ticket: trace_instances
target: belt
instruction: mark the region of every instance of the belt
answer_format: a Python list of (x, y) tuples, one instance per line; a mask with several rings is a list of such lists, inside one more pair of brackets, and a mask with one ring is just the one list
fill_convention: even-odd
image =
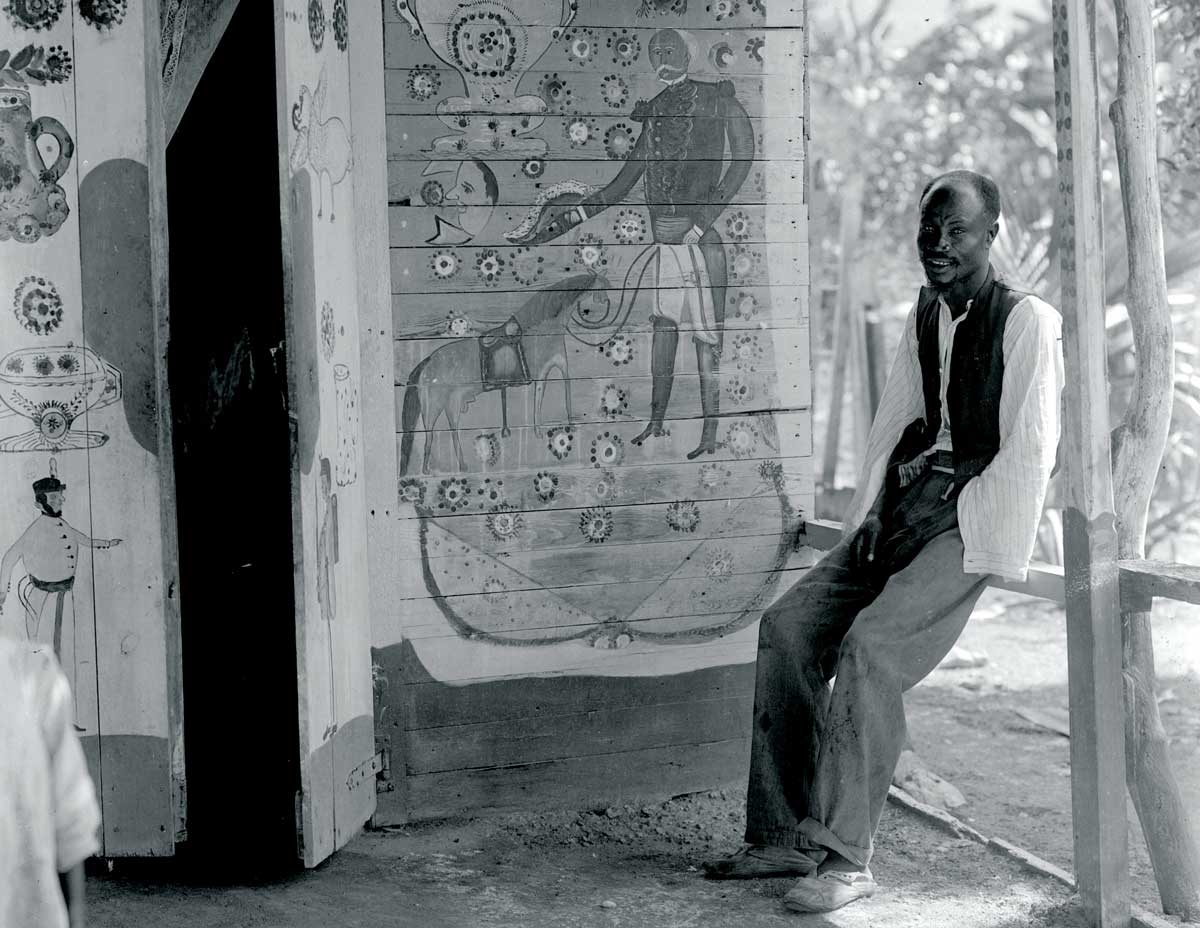
[(43, 581), (29, 575), (30, 584), (40, 591), (51, 593), (59, 593), (72, 590), (74, 582), (74, 576), (57, 581)]
[(953, 452), (943, 450), (935, 450), (929, 456), (929, 461), (932, 469), (938, 472), (950, 474), (954, 474), (955, 472)]

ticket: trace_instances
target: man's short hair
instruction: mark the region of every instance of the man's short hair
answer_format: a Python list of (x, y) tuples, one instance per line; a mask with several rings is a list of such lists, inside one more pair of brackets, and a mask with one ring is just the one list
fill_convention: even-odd
[(927, 183), (921, 194), (919, 203), (923, 205), (930, 191), (945, 184), (960, 184), (970, 187), (979, 197), (984, 207), (989, 223), (996, 222), (1001, 212), (1001, 201), (999, 189), (991, 178), (970, 170), (955, 170), (941, 174)]

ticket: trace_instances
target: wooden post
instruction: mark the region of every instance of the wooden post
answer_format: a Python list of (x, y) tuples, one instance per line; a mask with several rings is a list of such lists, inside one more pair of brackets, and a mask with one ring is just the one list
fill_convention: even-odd
[(855, 349), (854, 288), (850, 280), (851, 254), (859, 237), (861, 226), (864, 185), (862, 176), (857, 174), (848, 178), (842, 195), (839, 234), (841, 254), (839, 261), (838, 297), (835, 313), (834, 357), (830, 396), (830, 413), (827, 421), (822, 473), (822, 485), (828, 491), (835, 487), (843, 407), (847, 381), (846, 374)]
[(1056, 226), (1061, 237), (1063, 334), (1066, 377), (1063, 431), (1066, 495), (1064, 522), (1075, 874), (1089, 924), (1101, 928), (1123, 928), (1130, 923), (1125, 796), (1123, 706), (1121, 687), (1121, 634), (1116, 535), (1110, 459), (1104, 305), (1104, 269), (1099, 151), (1099, 123), (1094, 0), (1056, 0), (1052, 8), (1060, 198)]
[[(1114, 439), (1118, 545), (1121, 558), (1143, 558), (1149, 504), (1168, 438), (1174, 387), (1173, 328), (1167, 299), (1157, 158), (1155, 39), (1151, 8), (1147, 0), (1115, 0), (1118, 32), (1118, 92), (1110, 110), (1116, 146), (1125, 219), (1129, 272), (1126, 299), (1138, 362), (1129, 407)], [(1125, 602), (1123, 615), (1127, 772), (1131, 794), (1146, 841), (1165, 913), (1200, 920), (1200, 853), (1190, 827), (1187, 810), (1171, 767), (1168, 746), (1157, 708), (1149, 600)]]

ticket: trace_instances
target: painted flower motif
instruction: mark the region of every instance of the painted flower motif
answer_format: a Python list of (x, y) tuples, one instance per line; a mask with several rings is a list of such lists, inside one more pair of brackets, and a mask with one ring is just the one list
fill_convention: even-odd
[(37, 241), (41, 236), (41, 226), (37, 217), (29, 214), (22, 214), (14, 220), (13, 231), (13, 238), (22, 243), (28, 244)]
[(611, 50), (613, 63), (625, 67), (629, 67), (637, 61), (641, 52), (641, 43), (637, 36), (627, 29), (611, 32), (607, 42), (607, 47)]
[(750, 333), (745, 333), (735, 336), (729, 343), (728, 356), (738, 371), (755, 372), (762, 361), (764, 356), (764, 350), (756, 334)]
[(751, 59), (752, 59), (760, 65), (764, 63), (765, 53), (765, 40), (761, 37), (752, 37), (746, 42), (745, 49)]
[(330, 303), (326, 300), (322, 306), (320, 323), (321, 349), (322, 355), (327, 362), (331, 361), (335, 350), (336, 336), (334, 312)]
[(731, 550), (722, 548), (712, 551), (705, 560), (705, 572), (707, 577), (714, 582), (723, 583), (728, 581), (733, 574), (734, 562), (734, 556)]
[(737, 54), (728, 42), (721, 41), (714, 44), (710, 49), (708, 55), (711, 64), (718, 70), (724, 71), (729, 69), (737, 60)]
[(58, 329), (63, 319), (63, 302), (53, 283), (43, 277), (31, 275), (23, 279), (16, 289), (14, 296), (14, 312), (19, 323), (28, 331), (36, 335), (48, 335)]
[(731, 299), (732, 307), (737, 318), (749, 321), (755, 318), (759, 309), (758, 301), (754, 294), (739, 290)]
[(630, 126), (625, 123), (617, 123), (608, 127), (605, 132), (604, 141), (606, 156), (613, 160), (625, 160), (633, 149), (636, 143), (636, 137)]
[(508, 591), (506, 585), (498, 578), (494, 576), (490, 576), (485, 579), (483, 586), (483, 596), (486, 601), (493, 604), (498, 602), (503, 598), (503, 594)]
[(415, 506), (422, 506), (425, 500), (426, 488), (424, 482), (414, 477), (406, 477), (399, 480), (398, 491), (400, 501)]
[(452, 513), (466, 507), (470, 504), (471, 488), (466, 478), (445, 478), (439, 481), (437, 494), (438, 498), (438, 508), (447, 510)]
[(79, 358), (73, 354), (66, 353), (59, 356), (57, 363), (59, 369), (63, 372), (68, 374), (73, 373), (79, 368)]
[(635, 351), (633, 342), (628, 336), (618, 335), (608, 340), (599, 350), (616, 366), (629, 364), (635, 358)]
[(575, 116), (564, 123), (564, 136), (573, 150), (581, 148), (596, 137), (597, 129), (590, 120), (582, 116)]
[(533, 483), (534, 489), (540, 499), (544, 502), (548, 502), (555, 497), (559, 482), (558, 476), (552, 472), (544, 471), (540, 471), (533, 477)]
[(430, 62), (417, 65), (409, 74), (406, 83), (408, 95), (416, 101), (424, 102), (434, 97), (441, 90), (441, 76)]
[(470, 318), (457, 311), (452, 311), (447, 315), (446, 334), (456, 338), (463, 337), (471, 334), (473, 330), (473, 324)]
[(579, 522), (580, 532), (589, 543), (603, 543), (612, 535), (614, 528), (614, 518), (612, 512), (604, 505), (587, 509), (581, 514)]
[(765, 196), (766, 190), (766, 182), (764, 172), (760, 170), (756, 170), (751, 177), (751, 183), (756, 193), (760, 196)]
[(598, 468), (619, 466), (624, 458), (625, 450), (623, 440), (618, 436), (607, 431), (592, 440), (590, 459), (594, 467)]
[(757, 252), (743, 245), (736, 245), (733, 250), (733, 258), (730, 264), (730, 268), (733, 272), (734, 279), (744, 281), (755, 275), (762, 264), (762, 256)]
[(44, 355), (38, 355), (33, 360), (33, 366), (36, 373), (42, 376), (48, 376), (54, 373), (54, 364), (48, 356)]
[(557, 459), (562, 460), (569, 456), (573, 448), (574, 438), (574, 429), (569, 426), (551, 428), (548, 434), (548, 448)]
[(728, 484), (733, 475), (732, 470), (722, 463), (709, 462), (701, 465), (698, 476), (698, 481), (702, 490), (710, 491), (718, 489)]
[(542, 274), (544, 269), (544, 257), (526, 246), (511, 252), (509, 256), (509, 262), (515, 281), (524, 286), (529, 286), (535, 283)]
[(598, 48), (598, 40), (594, 30), (584, 28), (571, 30), (564, 33), (563, 38), (568, 58), (572, 61), (581, 66), (588, 64), (595, 56)]
[(757, 435), (755, 429), (748, 423), (741, 421), (731, 424), (726, 436), (725, 444), (736, 459), (743, 459), (751, 457), (757, 449)]
[(750, 237), (751, 231), (751, 222), (749, 217), (743, 211), (737, 211), (726, 219), (726, 227), (729, 237), (736, 242), (744, 242)]
[(544, 174), (546, 165), (544, 159), (537, 157), (532, 157), (525, 159), (522, 165), (522, 173), (527, 177), (533, 179), (539, 178)]
[(613, 225), (613, 230), (619, 242), (623, 244), (632, 244), (644, 242), (647, 231), (647, 225), (645, 219), (638, 211), (630, 209), (621, 209)]
[(600, 400), (600, 412), (606, 419), (614, 419), (626, 412), (628, 405), (628, 393), (614, 383), (609, 383), (602, 388)]
[(738, 0), (714, 0), (707, 8), (709, 12), (713, 15), (714, 19), (719, 22), (736, 15), (740, 9), (740, 5)]
[(496, 286), (503, 274), (505, 263), (499, 252), (495, 249), (485, 249), (477, 252), (475, 262), (478, 275), (486, 286)]
[(10, 373), (17, 374), (23, 373), (24, 367), (24, 363), (20, 357), (12, 357), (7, 362), (5, 366), (5, 370)]
[(441, 182), (435, 179), (431, 179), (424, 182), (420, 189), (420, 196), (423, 203), (428, 206), (435, 207), (441, 206), (445, 199), (445, 189)]
[(600, 238), (592, 233), (584, 233), (579, 238), (574, 250), (574, 263), (592, 270), (598, 270), (607, 265), (607, 253)]
[(496, 539), (502, 542), (507, 542), (518, 536), (525, 524), (522, 515), (509, 504), (505, 503), (494, 507), (485, 519), (488, 528)]
[(500, 460), (500, 443), (494, 434), (489, 433), (479, 435), (474, 439), (473, 446), (475, 454), (482, 464), (487, 467), (493, 466)]
[(614, 108), (623, 108), (627, 103), (629, 91), (626, 81), (617, 74), (609, 74), (604, 77), (601, 86), (601, 97), (608, 106)]
[(753, 400), (755, 393), (754, 382), (740, 374), (734, 373), (724, 377), (724, 391), (729, 400), (735, 405), (744, 405)]
[(761, 462), (758, 468), (758, 472), (761, 479), (765, 482), (777, 488), (781, 486), (783, 481), (783, 467), (780, 461), (774, 460), (766, 460)]
[(78, 7), (82, 18), (92, 26), (102, 31), (107, 31), (122, 23), (127, 12), (127, 0), (79, 0)]
[(349, 40), (347, 0), (334, 0), (332, 19), (332, 25), (335, 42), (339, 51), (346, 52)]
[(612, 502), (620, 495), (617, 476), (615, 471), (603, 468), (591, 488), (592, 496), (599, 502), (604, 504)]
[(61, 15), (64, 5), (64, 0), (10, 0), (3, 8), (16, 26), (35, 31), (52, 27)]
[(431, 259), (430, 266), (433, 276), (440, 280), (448, 280), (454, 277), (460, 269), (460, 260), (454, 251), (442, 251), (434, 254)]
[(485, 478), (477, 492), (480, 498), (479, 504), (483, 509), (498, 506), (506, 503), (506, 496), (503, 486), (503, 481)]
[(309, 0), (307, 8), (307, 19), (309, 34), (314, 51), (320, 52), (323, 46), (326, 29), (326, 22), (323, 4), (322, 0)]
[(669, 527), (674, 531), (682, 533), (693, 533), (698, 527), (701, 520), (701, 515), (695, 502), (691, 500), (678, 500), (667, 506), (666, 521)]
[(15, 188), (21, 182), (21, 167), (16, 163), (0, 155), (0, 191), (6, 192)]
[(543, 77), (539, 84), (539, 95), (545, 103), (550, 112), (561, 112), (566, 107), (570, 106), (573, 96), (572, 91), (566, 81), (556, 72)]

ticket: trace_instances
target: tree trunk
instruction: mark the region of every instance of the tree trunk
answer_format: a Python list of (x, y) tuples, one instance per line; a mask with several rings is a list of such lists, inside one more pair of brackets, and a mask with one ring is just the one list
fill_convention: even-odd
[[(1118, 19), (1118, 95), (1111, 107), (1125, 216), (1129, 274), (1127, 301), (1137, 355), (1137, 365), (1130, 405), (1113, 438), (1119, 557), (1143, 559), (1149, 502), (1168, 438), (1173, 390), (1173, 334), (1166, 289), (1157, 157), (1154, 35), (1149, 0), (1114, 0)], [(1128, 784), (1150, 855), (1165, 913), (1200, 920), (1200, 856), (1170, 763), (1167, 740), (1157, 708), (1149, 602), (1124, 602), (1122, 609), (1124, 682), (1126, 713), (1126, 761)]]

